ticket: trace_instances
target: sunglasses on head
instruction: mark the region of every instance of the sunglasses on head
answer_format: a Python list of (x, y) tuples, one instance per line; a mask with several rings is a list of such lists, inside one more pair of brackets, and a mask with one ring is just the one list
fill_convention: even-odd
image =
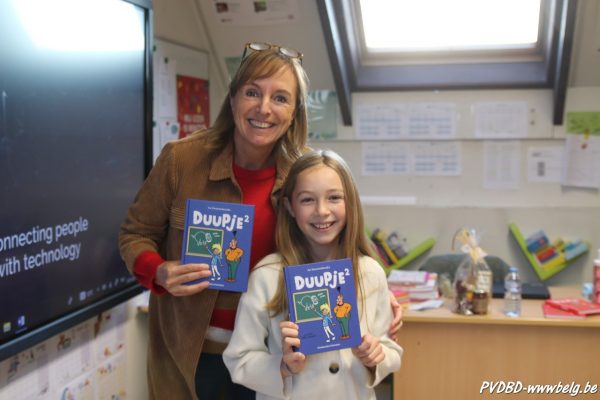
[(277, 49), (279, 53), (291, 59), (298, 59), (302, 65), (303, 54), (296, 50), (289, 48), (264, 42), (249, 42), (245, 44), (244, 52), (242, 56), (243, 61), (249, 53), (247, 52), (255, 52), (267, 50), (272, 49)]

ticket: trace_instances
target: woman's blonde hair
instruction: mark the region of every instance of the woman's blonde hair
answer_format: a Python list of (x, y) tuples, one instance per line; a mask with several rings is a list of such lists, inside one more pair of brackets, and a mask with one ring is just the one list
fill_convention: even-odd
[[(339, 236), (339, 245), (334, 258), (351, 258), (354, 268), (354, 279), (359, 298), (363, 298), (363, 292), (358, 265), (359, 256), (372, 254), (365, 234), (364, 219), (359, 195), (349, 167), (343, 159), (336, 153), (330, 150), (314, 150), (305, 154), (293, 164), (281, 190), (277, 213), (276, 240), (277, 248), (282, 258), (283, 267), (319, 261), (312, 258), (308, 240), (298, 226), (295, 220), (287, 210), (284, 204), (286, 197), (290, 202), (299, 176), (302, 172), (314, 168), (325, 166), (334, 170), (339, 176), (343, 186), (346, 216), (346, 223)], [(274, 296), (267, 305), (267, 309), (274, 315), (287, 311), (287, 304), (284, 280), (282, 270), (279, 277), (278, 287)]]
[[(229, 85), (228, 94), (224, 100), (218, 115), (212, 127), (199, 132), (207, 138), (207, 151), (218, 151), (222, 149), (233, 140), (234, 124), (234, 117), (230, 100), (243, 86), (249, 82), (274, 76), (280, 73), (285, 69), (291, 70), (295, 77), (297, 89), (294, 117), (287, 132), (279, 140), (274, 149), (274, 158), (279, 167), (285, 169), (302, 154), (302, 150), (306, 148), (308, 133), (308, 120), (306, 106), (309, 81), (305, 72), (298, 59), (290, 58), (281, 53), (276, 48), (252, 52), (242, 60), (241, 64)], [(288, 172), (284, 169), (283, 174)]]

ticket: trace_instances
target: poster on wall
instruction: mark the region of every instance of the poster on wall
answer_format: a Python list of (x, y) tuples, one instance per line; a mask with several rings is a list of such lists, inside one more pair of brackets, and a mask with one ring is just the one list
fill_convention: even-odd
[(160, 39), (155, 37), (154, 61), (154, 104), (153, 127), (153, 159), (155, 160), (166, 143), (186, 136), (192, 132), (210, 125), (209, 106), (209, 89), (208, 54), (201, 50)]
[(222, 24), (251, 26), (261, 25), (286, 24), (297, 20), (298, 9), (296, 0), (278, 0), (244, 1), (238, 0), (232, 1), (214, 0), (212, 7), (216, 20)]
[(566, 116), (566, 128), (567, 134), (564, 149), (564, 161), (561, 180), (562, 185), (567, 186), (595, 189), (600, 189), (600, 111), (591, 111), (589, 112), (568, 112)]
[(209, 84), (208, 80), (182, 75), (177, 75), (177, 109), (179, 128), (179, 137), (182, 138), (193, 132), (207, 127), (209, 120)]
[(308, 115), (309, 137), (312, 140), (329, 140), (337, 138), (337, 92), (329, 90), (317, 90), (309, 92), (307, 105)]

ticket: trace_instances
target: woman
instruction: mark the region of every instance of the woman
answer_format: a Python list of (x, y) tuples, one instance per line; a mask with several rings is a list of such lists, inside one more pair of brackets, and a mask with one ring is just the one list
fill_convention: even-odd
[[(246, 45), (240, 67), (231, 81), (228, 94), (212, 127), (166, 145), (130, 208), (121, 229), (119, 241), (121, 254), (128, 268), (144, 286), (153, 291), (150, 301), (148, 365), (149, 392), (150, 398), (163, 399), (217, 398), (221, 383), (238, 392), (225, 394), (225, 398), (243, 398), (247, 394), (242, 387), (232, 385), (221, 356), (233, 329), (239, 294), (206, 289), (208, 282), (185, 285), (189, 281), (210, 276), (209, 266), (205, 264), (180, 264), (185, 202), (189, 198), (255, 204), (255, 220), (251, 253), (250, 266), (275, 250), (274, 231), (275, 227), (277, 195), (291, 164), (306, 150), (307, 134), (306, 102), (308, 79), (301, 65), (302, 53), (269, 44), (252, 43)], [(394, 331), (402, 324), (398, 316)]]

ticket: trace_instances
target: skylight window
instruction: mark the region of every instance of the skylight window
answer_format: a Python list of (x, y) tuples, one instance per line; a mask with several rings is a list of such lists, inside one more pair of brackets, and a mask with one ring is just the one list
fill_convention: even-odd
[(322, 26), (333, 71), (344, 125), (351, 125), (351, 100), (353, 92), (367, 92), (405, 90), (483, 89), (553, 88), (554, 124), (562, 123), (577, 4), (575, 0), (317, 0)]
[(439, 51), (498, 49), (533, 48), (538, 44), (539, 36), (540, 0), (504, 0), (500, 1), (488, 0), (392, 0), (360, 0), (360, 9), (365, 48), (368, 52)]

